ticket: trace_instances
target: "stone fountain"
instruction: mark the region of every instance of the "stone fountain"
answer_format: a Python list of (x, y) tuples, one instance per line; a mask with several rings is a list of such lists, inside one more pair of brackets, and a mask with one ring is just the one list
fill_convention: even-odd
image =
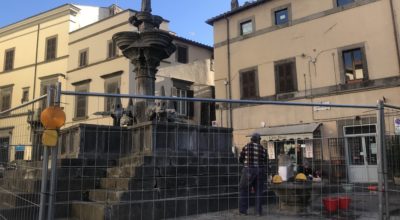
[[(173, 39), (171, 35), (168, 32), (158, 29), (163, 20), (163, 18), (159, 16), (151, 15), (151, 0), (144, 0), (142, 3), (142, 10), (130, 18), (129, 22), (137, 28), (138, 32), (122, 32), (116, 33), (113, 37), (113, 39), (122, 52), (124, 56), (128, 58), (135, 67), (134, 71), (136, 74), (135, 80), (136, 88), (136, 95), (155, 96), (155, 84), (157, 68), (160, 64), (160, 61), (169, 57), (176, 49), (175, 45), (172, 43)], [(145, 122), (150, 120), (149, 109), (154, 109), (154, 102), (148, 100), (146, 101), (136, 101), (136, 119), (138, 123)]]

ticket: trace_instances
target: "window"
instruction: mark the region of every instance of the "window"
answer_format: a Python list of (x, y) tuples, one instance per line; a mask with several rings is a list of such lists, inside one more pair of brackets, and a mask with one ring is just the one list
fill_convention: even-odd
[[(171, 89), (171, 96), (175, 97), (192, 98), (194, 97), (194, 93), (191, 89), (193, 82), (172, 78), (173, 87)], [(177, 114), (191, 117), (194, 116), (194, 104), (193, 102), (185, 101), (175, 101), (174, 104), (175, 109), (177, 113)]]
[[(105, 93), (119, 94), (120, 93), (119, 88), (120, 90), (120, 77), (112, 77), (114, 78), (110, 78), (106, 79), (105, 84)], [(110, 112), (113, 108), (114, 104), (116, 98), (110, 97), (106, 97), (105, 100), (105, 106), (104, 108), (106, 112)]]
[(8, 49), (10, 50), (6, 50), (5, 53), (4, 72), (5, 71), (9, 71), (13, 69), (14, 67), (14, 63), (15, 49)]
[[(40, 94), (41, 96), (47, 94), (48, 91), (47, 91), (49, 87), (56, 88), (57, 82), (58, 82), (57, 78), (53, 78), (49, 79), (44, 79), (41, 81), (41, 85)], [(47, 102), (46, 100), (42, 100), (41, 105), (41, 109), (44, 110), (47, 106)], [(54, 100), (53, 98), (52, 100)]]
[(240, 24), (240, 35), (245, 35), (249, 34), (253, 32), (253, 24), (252, 20), (249, 20), (245, 21), (241, 23)]
[(79, 53), (79, 67), (83, 67), (88, 65), (88, 49), (83, 49), (85, 50), (81, 50)]
[(12, 92), (12, 86), (6, 86), (8, 87), (4, 87), (0, 88), (0, 111), (4, 111), (9, 109), (11, 108)]
[(346, 83), (357, 82), (361, 81), (367, 78), (366, 67), (365, 58), (364, 60), (363, 52), (361, 48), (355, 48), (357, 49), (346, 50), (342, 52), (343, 62), (344, 74)]
[(257, 83), (256, 70), (252, 69), (254, 70), (247, 70), (240, 73), (241, 94), (241, 99), (248, 99), (257, 98), (258, 96), (258, 87)]
[(338, 7), (346, 5), (354, 2), (354, 0), (336, 0), (337, 6)]
[[(88, 117), (87, 116), (88, 100), (88, 97), (86, 96), (76, 96), (75, 99), (75, 118), (79, 119)], [(75, 87), (75, 91), (78, 92), (89, 92), (89, 84), (87, 83), (83, 84), (77, 85)]]
[[(10, 141), (10, 137), (4, 136), (0, 136), (0, 165), (4, 165), (8, 162), (9, 148)], [(7, 132), (8, 134), (8, 131)]]
[(188, 47), (184, 46), (177, 45), (177, 62), (182, 63), (188, 63)]
[(296, 68), (295, 59), (290, 59), (292, 60), (279, 61), (275, 63), (276, 90), (276, 94), (293, 92), (297, 90)]
[(107, 58), (112, 58), (116, 57), (117, 48), (116, 45), (113, 40), (109, 40), (111, 41), (108, 41), (108, 51)]
[(23, 88), (22, 94), (21, 103), (24, 103), (29, 101), (29, 87), (25, 88)]
[[(187, 102), (185, 101), (179, 101), (178, 100), (176, 109), (178, 113), (178, 114), (185, 115), (187, 114)], [(176, 90), (177, 94), (177, 97), (187, 97), (187, 91), (185, 90), (180, 89), (176, 89), (177, 91)]]
[(275, 25), (280, 25), (287, 24), (289, 21), (289, 13), (288, 8), (283, 8), (285, 9), (282, 9), (275, 11)]
[(56, 37), (51, 37), (46, 39), (46, 53), (45, 60), (48, 61), (56, 59), (57, 47), (57, 37), (55, 36)]
[[(175, 108), (176, 112), (180, 115), (191, 116), (193, 116), (194, 107), (192, 102), (184, 101), (179, 101), (175, 102)], [(178, 88), (173, 87), (172, 90), (172, 96), (174, 97), (193, 98), (194, 94), (195, 93), (191, 90), (189, 90)]]

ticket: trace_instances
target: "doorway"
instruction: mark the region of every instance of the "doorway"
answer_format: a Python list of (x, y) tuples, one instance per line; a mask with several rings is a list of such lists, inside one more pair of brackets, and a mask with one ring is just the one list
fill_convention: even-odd
[[(378, 181), (377, 158), (377, 148), (375, 130), (375, 125), (368, 125), (370, 129), (357, 129), (361, 132), (350, 134), (348, 132), (351, 129), (347, 129), (347, 133), (345, 127), (346, 144), (346, 148), (348, 171), (348, 177), (350, 182), (355, 183), (374, 183)], [(361, 131), (367, 131), (364, 133)]]
[(0, 137), (0, 165), (5, 165), (9, 160), (9, 150), (10, 138), (8, 137)]

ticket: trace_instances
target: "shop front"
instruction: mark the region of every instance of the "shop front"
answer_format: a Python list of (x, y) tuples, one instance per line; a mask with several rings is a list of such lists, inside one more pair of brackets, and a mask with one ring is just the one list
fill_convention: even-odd
[(322, 160), (322, 144), (320, 127), (323, 125), (320, 123), (312, 123), (308, 124), (304, 124), (285, 126), (261, 128), (256, 131), (262, 136), (262, 144), (268, 149), (268, 153), (272, 166), (272, 172), (279, 173), (279, 160), (283, 155), (287, 158), (290, 158), (290, 168), (289, 173), (301, 172), (304, 167), (308, 167), (312, 170), (321, 172), (318, 167), (319, 167)]

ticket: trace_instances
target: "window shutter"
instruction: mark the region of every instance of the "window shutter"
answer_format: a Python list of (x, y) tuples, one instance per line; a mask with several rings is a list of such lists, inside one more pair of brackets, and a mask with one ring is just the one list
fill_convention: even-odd
[(112, 58), (116, 56), (116, 47), (113, 41), (114, 40), (110, 40), (108, 43), (108, 58)]
[[(190, 101), (188, 101), (187, 104), (187, 114), (189, 117), (193, 117), (194, 115), (194, 102)], [(193, 98), (194, 96), (194, 91), (192, 90), (188, 90), (186, 91), (187, 93), (187, 98)]]
[(57, 43), (57, 39), (58, 38), (54, 37), (47, 40), (46, 60), (51, 60), (56, 58), (56, 51)]
[(14, 60), (14, 50), (10, 50), (6, 52), (5, 57), (6, 61), (5, 59), (5, 65), (4, 69), (5, 71), (10, 70), (14, 69), (13, 68)]
[[(177, 97), (177, 88), (173, 87), (171, 89), (171, 96), (173, 97)], [(172, 101), (173, 107), (177, 112), (177, 101)]]
[(242, 95), (241, 93), (241, 98), (245, 99), (248, 98), (256, 98), (257, 96), (257, 92), (255, 71), (254, 70), (250, 70), (252, 71), (242, 72), (240, 76), (241, 84), (241, 89)]
[(283, 93), (292, 92), (296, 90), (295, 73), (295, 63), (293, 62), (286, 62), (288, 63), (284, 63), (275, 65), (276, 79), (276, 92), (279, 93)]
[(3, 111), (9, 109), (11, 106), (11, 94), (9, 94), (6, 90), (2, 96), (2, 101), (1, 110)]
[(177, 61), (180, 63), (187, 63), (188, 61), (188, 48), (186, 47), (178, 46), (177, 49)]

